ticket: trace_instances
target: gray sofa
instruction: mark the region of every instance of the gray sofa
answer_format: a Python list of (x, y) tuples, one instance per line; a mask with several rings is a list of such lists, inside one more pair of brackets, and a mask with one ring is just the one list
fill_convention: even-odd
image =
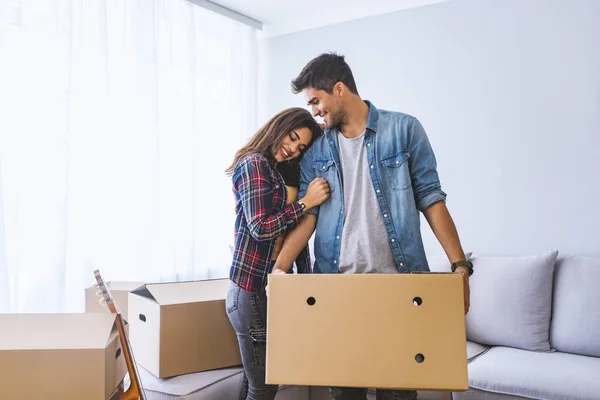
[[(600, 399), (600, 258), (582, 257), (552, 251), (543, 254), (517, 257), (494, 257), (475, 254), (471, 256), (475, 271), (471, 279), (471, 308), (467, 318), (467, 339), (474, 344), (480, 344), (485, 350), (469, 360), (469, 388), (467, 392), (453, 393), (453, 400), (483, 400), (532, 399), (567, 400)], [(432, 263), (432, 269), (445, 270), (444, 262), (438, 260)]]

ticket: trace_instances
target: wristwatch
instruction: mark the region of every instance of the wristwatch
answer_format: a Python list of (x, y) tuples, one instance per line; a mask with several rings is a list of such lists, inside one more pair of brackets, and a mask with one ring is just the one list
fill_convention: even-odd
[(469, 273), (469, 277), (470, 276), (472, 275), (474, 271), (472, 262), (468, 260), (462, 260), (452, 263), (451, 268), (452, 272), (455, 272), (456, 268), (460, 267), (464, 267), (468, 269)]
[(306, 209), (306, 207), (305, 203), (304, 203), (300, 201), (298, 201), (298, 203), (300, 207), (302, 212), (304, 213)]

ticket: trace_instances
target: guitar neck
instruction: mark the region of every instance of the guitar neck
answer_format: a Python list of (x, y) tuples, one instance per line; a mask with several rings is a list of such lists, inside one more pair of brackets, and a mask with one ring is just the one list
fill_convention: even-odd
[(131, 383), (129, 387), (124, 394), (120, 396), (119, 400), (145, 400), (144, 390), (140, 379), (139, 378), (139, 373), (127, 334), (126, 334), (123, 320), (121, 315), (118, 313), (117, 320), (117, 326), (119, 333), (121, 344)]
[(107, 306), (112, 313), (116, 315), (116, 323), (122, 350), (131, 382), (129, 387), (123, 394), (119, 396), (119, 400), (146, 400), (143, 387), (139, 378), (139, 374), (128, 337), (126, 333), (124, 321), (118, 307), (114, 301), (111, 294), (98, 270), (94, 270), (94, 275), (101, 293)]

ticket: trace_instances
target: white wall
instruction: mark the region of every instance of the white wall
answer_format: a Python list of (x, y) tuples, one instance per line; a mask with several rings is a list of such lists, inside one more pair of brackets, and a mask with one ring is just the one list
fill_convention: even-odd
[[(553, 249), (585, 255), (600, 256), (600, 166), (600, 0), (452, 0), (446, 3), (265, 39), (260, 100), (260, 123), (283, 107), (304, 105), (304, 97), (291, 94), (289, 83), (309, 60), (323, 51), (334, 51), (344, 54), (354, 73), (360, 94), (378, 107), (410, 113), (423, 122), (437, 155), (443, 189), (448, 193), (448, 203), (466, 250), (498, 255), (535, 253)], [(425, 247), (434, 254), (442, 251), (428, 226), (423, 225)]]

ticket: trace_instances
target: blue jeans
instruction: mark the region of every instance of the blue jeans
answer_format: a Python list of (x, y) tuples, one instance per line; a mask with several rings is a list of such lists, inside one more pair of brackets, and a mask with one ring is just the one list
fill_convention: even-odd
[[(366, 395), (367, 389), (353, 388), (333, 387), (329, 389), (334, 400), (367, 400)], [(376, 389), (376, 400), (417, 400), (417, 391), (395, 390)]]
[(247, 292), (231, 282), (226, 299), (226, 311), (238, 338), (244, 372), (244, 382), (240, 398), (244, 400), (273, 400), (278, 390), (278, 385), (265, 385), (266, 346), (266, 330), (267, 300), (266, 293), (254, 294)]

